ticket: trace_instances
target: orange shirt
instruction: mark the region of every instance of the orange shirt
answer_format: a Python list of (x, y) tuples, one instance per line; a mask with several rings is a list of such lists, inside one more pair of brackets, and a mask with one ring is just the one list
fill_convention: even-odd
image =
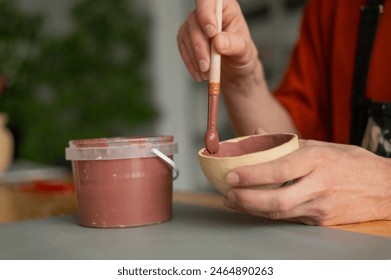
[[(299, 40), (292, 54), (291, 60), (284, 78), (280, 86), (275, 92), (277, 99), (284, 105), (291, 115), (303, 138), (344, 143), (348, 143), (350, 135), (351, 105), (352, 87), (356, 47), (360, 17), (360, 6), (365, 5), (367, 0), (310, 0), (304, 12), (302, 25)], [(367, 96), (374, 101), (383, 102), (391, 102), (391, 0), (384, 0), (384, 13), (380, 17), (370, 63), (367, 84)]]

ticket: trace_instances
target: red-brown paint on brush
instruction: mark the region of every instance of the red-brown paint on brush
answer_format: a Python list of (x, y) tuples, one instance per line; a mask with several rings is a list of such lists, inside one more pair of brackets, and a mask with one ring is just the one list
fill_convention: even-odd
[[(220, 91), (221, 62), (221, 55), (217, 52), (212, 40), (211, 45), (211, 53), (210, 66), (209, 77), (208, 100), (208, 118), (207, 129), (204, 140), (205, 142), (205, 146), (209, 153), (213, 154), (218, 152), (219, 148), (219, 139), (217, 131), (218, 105), (218, 99)], [(215, 0), (215, 8), (217, 22), (217, 26), (218, 32), (222, 32), (222, 8), (223, 0)]]
[(209, 83), (208, 96), (208, 118), (207, 129), (204, 140), (206, 149), (209, 153), (214, 154), (218, 152), (219, 148), (219, 138), (217, 130), (218, 108), (218, 102), (220, 90), (220, 83)]

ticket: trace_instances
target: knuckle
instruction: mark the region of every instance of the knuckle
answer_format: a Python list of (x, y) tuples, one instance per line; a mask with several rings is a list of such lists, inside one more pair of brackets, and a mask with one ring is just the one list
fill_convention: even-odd
[(273, 172), (272, 177), (273, 175), (273, 181), (276, 182), (284, 182), (293, 178), (290, 178), (292, 173), (292, 168), (291, 163), (287, 161), (284, 161), (278, 164), (278, 168), (279, 172)]
[(197, 22), (197, 16), (195, 11), (193, 10), (194, 11), (190, 12), (187, 18), (186, 22), (188, 22), (190, 24), (195, 24), (193, 23)]
[(332, 156), (329, 149), (325, 147), (313, 145), (312, 147), (312, 145), (305, 148), (306, 152), (306, 158), (309, 159), (313, 160), (315, 164), (320, 165), (318, 164), (323, 164), (331, 160), (332, 158)]
[(278, 213), (282, 212), (286, 212), (291, 208), (289, 202), (288, 204), (287, 200), (282, 197), (279, 197), (275, 199), (273, 205), (273, 209), (275, 209)]
[(201, 57), (202, 57), (203, 48), (202, 47), (199, 43), (193, 42), (192, 44), (192, 48), (196, 56)]
[(198, 25), (197, 17), (194, 11), (190, 13), (187, 18), (184, 25), (184, 29), (186, 29), (186, 31), (190, 36), (192, 33), (192, 31), (196, 25)]
[(245, 41), (242, 37), (238, 37), (241, 39), (237, 40), (237, 44), (238, 44), (237, 46), (238, 50), (242, 51), (243, 50), (248, 49), (246, 39)]
[(304, 139), (300, 141), (304, 144), (302, 145), (309, 146), (316, 146), (318, 145), (318, 141), (310, 139), (308, 139), (310, 140)]
[(323, 155), (324, 153), (324, 149), (322, 147), (314, 145), (310, 145), (306, 147), (305, 150), (308, 156), (308, 158), (317, 159)]
[(357, 156), (359, 157), (365, 154), (368, 154), (368, 150), (367, 150), (363, 148), (358, 146), (353, 146), (352, 144), (352, 146), (349, 150), (349, 152), (343, 153), (347, 156), (353, 157), (357, 157)]
[(332, 207), (327, 203), (321, 203), (317, 205), (316, 209), (314, 209), (315, 217), (314, 221), (314, 225), (323, 226), (329, 225), (332, 218)]
[(257, 173), (257, 171), (252, 169), (248, 171), (246, 183), (249, 185), (253, 185), (257, 184), (257, 176), (258, 178)]

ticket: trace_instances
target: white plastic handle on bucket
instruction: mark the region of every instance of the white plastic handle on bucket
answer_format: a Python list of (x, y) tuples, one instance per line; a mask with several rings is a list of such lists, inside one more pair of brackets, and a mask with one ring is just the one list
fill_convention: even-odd
[(166, 155), (156, 148), (152, 148), (151, 151), (153, 153), (159, 157), (169, 165), (173, 168), (174, 172), (174, 175), (173, 180), (177, 179), (179, 175), (179, 171), (178, 167), (177, 167), (175, 162)]

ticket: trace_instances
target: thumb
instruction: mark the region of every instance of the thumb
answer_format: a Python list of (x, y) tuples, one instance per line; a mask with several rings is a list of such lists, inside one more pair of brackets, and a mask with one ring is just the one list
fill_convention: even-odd
[(226, 32), (221, 32), (213, 38), (213, 43), (217, 51), (222, 55), (229, 59), (230, 63), (233, 65), (240, 66), (249, 64), (254, 58), (254, 49), (256, 52), (255, 46), (250, 45), (250, 43), (241, 36), (239, 35)]
[(234, 34), (225, 32), (221, 32), (213, 39), (214, 41), (213, 42), (217, 51), (223, 55), (228, 56), (240, 56), (244, 54), (246, 50), (247, 44), (245, 40), (241, 36)]

